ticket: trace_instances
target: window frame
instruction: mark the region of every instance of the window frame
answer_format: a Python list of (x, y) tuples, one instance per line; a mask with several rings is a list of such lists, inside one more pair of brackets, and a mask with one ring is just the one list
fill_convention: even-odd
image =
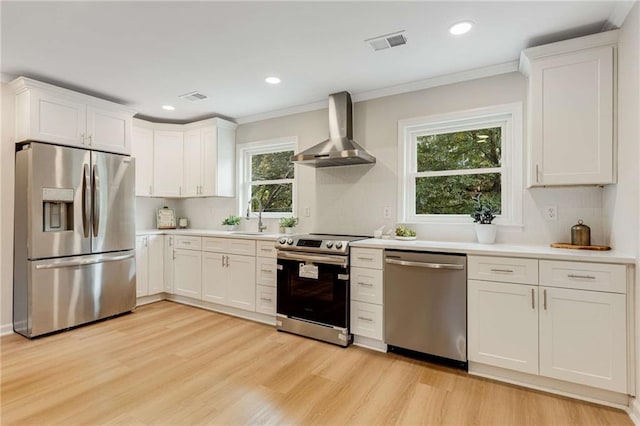
[[(421, 177), (492, 173), (500, 172), (502, 189), (501, 204), (501, 214), (496, 218), (495, 224), (523, 227), (522, 212), (523, 172), (522, 149), (523, 143), (522, 112), (522, 102), (513, 103), (403, 120), (398, 121), (398, 221), (404, 223), (427, 224), (459, 224), (472, 223), (473, 219), (467, 214), (415, 214), (416, 204), (415, 179)], [(502, 142), (501, 147), (501, 166), (496, 168), (464, 169), (422, 172), (417, 172), (417, 151), (418, 137), (423, 136), (469, 130), (474, 130), (490, 127), (501, 127)]]
[(287, 151), (297, 152), (297, 147), (298, 141), (296, 136), (243, 143), (236, 146), (238, 188), (238, 211), (240, 217), (245, 217), (247, 206), (251, 196), (251, 187), (258, 182), (262, 185), (285, 183), (292, 183), (292, 212), (262, 212), (262, 218), (280, 218), (284, 217), (297, 216), (297, 170), (294, 170), (294, 178), (285, 179), (254, 181), (251, 180), (251, 156), (256, 155)]

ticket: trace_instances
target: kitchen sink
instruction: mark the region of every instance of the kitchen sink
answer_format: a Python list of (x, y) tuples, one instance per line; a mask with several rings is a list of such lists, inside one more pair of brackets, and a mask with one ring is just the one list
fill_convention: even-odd
[(234, 231), (230, 233), (232, 234), (241, 235), (269, 235), (263, 232), (256, 232)]

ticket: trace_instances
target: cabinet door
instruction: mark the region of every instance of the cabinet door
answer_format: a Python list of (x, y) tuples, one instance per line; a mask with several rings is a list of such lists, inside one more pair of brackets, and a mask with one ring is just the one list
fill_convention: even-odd
[(196, 299), (201, 299), (202, 295), (202, 282), (201, 277), (202, 257), (202, 253), (199, 251), (178, 249), (174, 249), (174, 294), (190, 297)]
[(531, 154), (530, 185), (569, 185), (614, 183), (613, 164), (613, 149), (614, 49), (611, 45), (598, 48), (583, 50), (570, 54), (554, 56), (533, 61), (531, 65), (530, 88), (531, 128)]
[(153, 168), (153, 178), (154, 182), (153, 187), (155, 196), (177, 197), (181, 195), (183, 172), (183, 133), (175, 131), (154, 131)]
[(136, 297), (139, 297), (148, 295), (149, 278), (148, 273), (149, 267), (148, 236), (136, 236)]
[(153, 195), (153, 131), (142, 127), (133, 127), (132, 155), (135, 159), (135, 174), (136, 196), (149, 196)]
[(538, 375), (538, 286), (482, 281), (468, 280), (468, 360)]
[(202, 131), (199, 129), (184, 132), (184, 174), (182, 195), (187, 196), (195, 196), (200, 195), (201, 190), (202, 170), (202, 142), (201, 137)]
[(218, 195), (218, 160), (217, 137), (217, 128), (213, 126), (202, 129), (202, 191), (204, 196), (214, 196)]
[(166, 293), (173, 294), (173, 290), (174, 286), (173, 284), (174, 272), (174, 245), (175, 237), (171, 235), (167, 235), (164, 240), (164, 290)]
[(541, 305), (539, 322), (540, 330), (540, 375), (623, 393), (627, 393), (626, 372), (627, 361), (626, 328), (626, 295), (590, 291), (545, 287), (540, 287), (541, 295)]
[(258, 284), (256, 287), (256, 312), (257, 312), (269, 315), (276, 315), (276, 291), (274, 287), (263, 286)]
[(203, 252), (202, 257), (202, 272), (203, 294), (203, 300), (220, 304), (227, 304), (228, 269), (225, 265), (226, 256), (220, 253)]
[(277, 260), (273, 258), (256, 257), (256, 283), (265, 286), (274, 287), (276, 286), (277, 268)]
[(131, 138), (132, 116), (123, 112), (99, 108), (89, 105), (87, 108), (87, 141), (89, 146), (93, 149), (126, 154), (131, 154)]
[(255, 312), (256, 279), (255, 281), (255, 257), (238, 255), (227, 255), (228, 261), (228, 266), (229, 280), (227, 286), (228, 305), (238, 308)]
[(164, 237), (161, 235), (150, 235), (148, 238), (148, 262), (149, 266), (148, 273), (148, 295), (157, 294), (163, 292), (164, 284)]
[[(71, 99), (38, 91), (30, 91), (30, 104), (29, 108), (31, 113), (17, 111), (29, 115), (29, 134), (26, 139), (83, 147), (86, 139), (86, 105)], [(17, 98), (17, 107), (24, 104)]]

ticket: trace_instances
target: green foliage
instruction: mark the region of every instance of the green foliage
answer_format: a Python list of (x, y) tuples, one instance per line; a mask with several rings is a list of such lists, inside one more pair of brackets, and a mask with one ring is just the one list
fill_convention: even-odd
[(295, 227), (298, 223), (298, 218), (294, 217), (282, 217), (284, 218), (280, 218), (279, 223), (281, 227)]
[(404, 225), (400, 225), (402, 226), (397, 227), (395, 231), (396, 236), (405, 237), (414, 237), (417, 235), (415, 230), (410, 229)]
[[(501, 127), (432, 135), (419, 137), (417, 147), (417, 172), (492, 168), (501, 166)], [(422, 177), (416, 178), (416, 214), (470, 214), (474, 209), (473, 196), (480, 193), (484, 194), (486, 203), (494, 208), (495, 213), (500, 214), (501, 198), (501, 173), (479, 173), (478, 174)]]
[(495, 217), (496, 211), (495, 207), (489, 204), (482, 204), (480, 199), (482, 194), (479, 193), (473, 198), (475, 211), (470, 215), (474, 219), (474, 223), (487, 224), (491, 224)]
[[(289, 159), (293, 155), (293, 151), (283, 151), (279, 152), (253, 155), (251, 159), (251, 179), (253, 182), (251, 189), (251, 196), (260, 199), (265, 212), (292, 212), (292, 183), (261, 184), (258, 181), (271, 180), (290, 179), (294, 178), (294, 166)], [(251, 207), (253, 212), (258, 210), (258, 203), (254, 200)]]
[(240, 217), (233, 215), (231, 215), (229, 216), (223, 220), (222, 225), (232, 226), (237, 225), (240, 223), (241, 219)]

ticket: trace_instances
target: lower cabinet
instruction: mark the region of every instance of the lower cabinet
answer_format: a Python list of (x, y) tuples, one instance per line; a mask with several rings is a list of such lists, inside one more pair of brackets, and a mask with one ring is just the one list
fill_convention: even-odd
[(174, 253), (175, 237), (171, 235), (166, 235), (164, 241), (164, 263), (163, 267), (164, 273), (164, 292), (171, 294), (174, 290), (173, 282), (174, 276)]
[(202, 252), (202, 276), (203, 300), (246, 310), (255, 310), (256, 291), (255, 278), (255, 257), (249, 256), (220, 254), (222, 253)]
[(257, 312), (269, 315), (276, 315), (276, 288), (274, 287), (260, 285), (256, 285), (256, 306), (255, 310)]
[(197, 299), (201, 299), (202, 295), (202, 280), (201, 276), (202, 272), (202, 252), (197, 250), (174, 249), (174, 259), (173, 263), (174, 273), (173, 285), (175, 294), (189, 297)]
[(157, 294), (163, 292), (164, 278), (164, 270), (158, 265), (163, 265), (164, 261), (164, 237), (161, 235), (136, 236), (136, 296), (140, 297)]

